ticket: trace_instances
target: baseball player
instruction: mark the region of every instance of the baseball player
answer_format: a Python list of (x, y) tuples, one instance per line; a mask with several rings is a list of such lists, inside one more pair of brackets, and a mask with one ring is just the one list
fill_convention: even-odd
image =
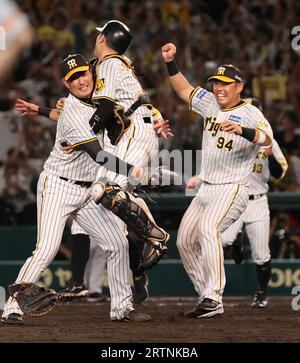
[[(83, 280), (91, 282), (87, 286), (92, 288), (91, 292), (100, 293), (99, 284), (93, 283), (96, 281), (102, 281), (104, 274), (104, 268), (93, 269), (91, 266), (96, 266), (100, 265), (103, 267), (105, 263), (104, 259), (104, 255), (101, 250), (97, 251), (93, 250), (92, 257), (90, 257), (90, 245), (95, 245), (83, 229), (79, 226), (77, 222), (73, 220), (71, 230), (73, 236), (72, 241), (71, 267), (72, 273), (72, 281), (70, 285), (63, 290), (59, 292), (60, 298), (72, 298), (85, 296), (89, 294), (89, 291), (85, 285)], [(143, 244), (131, 239), (127, 236), (129, 243), (129, 249), (130, 265), (133, 275), (133, 302), (140, 305), (148, 296), (148, 287), (149, 281), (145, 271), (141, 271), (139, 264), (141, 258), (142, 252), (141, 248)], [(60, 113), (63, 109), (64, 105), (64, 99), (59, 100), (55, 109), (48, 109), (44, 107), (18, 99), (16, 104), (16, 108), (24, 117), (31, 116), (36, 116), (39, 114), (49, 115), (49, 117), (52, 121), (57, 122)], [(173, 136), (169, 124), (169, 120), (164, 120), (160, 112), (156, 108), (151, 105), (146, 105), (151, 111), (153, 119), (153, 128), (158, 136), (165, 138)], [(105, 150), (114, 153), (116, 148), (110, 141), (105, 131), (104, 140)], [(90, 276), (88, 277), (86, 273), (84, 278), (84, 273), (87, 262), (89, 265)], [(68, 147), (63, 147), (64, 150), (73, 150)], [(106, 174), (106, 168), (103, 173)]]
[[(73, 242), (71, 263), (73, 278), (73, 283), (65, 289), (59, 293), (61, 297), (79, 297), (87, 295), (88, 291), (83, 282), (83, 278), (85, 267), (89, 258), (89, 248), (90, 240), (85, 231), (73, 220), (72, 226)], [(134, 284), (133, 295), (133, 302), (138, 303), (144, 302), (148, 295), (148, 278), (144, 271), (141, 271), (138, 267), (141, 254), (141, 249), (135, 241), (129, 239), (129, 245), (130, 267), (133, 273), (133, 280)], [(54, 121), (58, 121), (59, 111), (63, 109), (64, 102), (58, 102), (57, 109), (49, 109), (18, 99), (15, 107), (20, 111), (22, 116), (34, 116), (41, 114), (48, 116)], [(157, 135), (166, 138), (173, 135), (170, 129), (168, 121), (164, 121), (159, 111), (151, 105), (146, 105), (151, 111), (153, 118), (153, 128)], [(105, 150), (114, 153), (117, 147), (112, 145), (105, 132), (104, 139)], [(96, 281), (95, 275), (102, 276), (99, 269), (96, 271), (90, 268), (92, 276), (90, 277), (90, 281)], [(93, 253), (93, 257), (104, 257), (100, 252)], [(99, 258), (97, 263), (103, 265), (103, 258), (100, 262)], [(108, 172), (105, 168), (102, 175), (104, 175)], [(90, 261), (90, 265), (95, 266), (94, 262)], [(102, 135), (100, 135), (100, 141), (102, 141)]]
[(257, 108), (242, 100), (240, 96), (244, 86), (241, 71), (232, 65), (226, 65), (220, 66), (209, 80), (213, 80), (213, 93), (201, 87), (194, 88), (180, 72), (174, 60), (176, 52), (176, 46), (170, 42), (162, 47), (162, 55), (167, 67), (172, 87), (181, 98), (190, 105), (191, 109), (201, 115), (204, 119), (202, 150), (201, 180), (203, 181), (198, 193), (187, 210), (181, 222), (178, 233), (177, 244), (184, 266), (199, 296), (198, 305), (191, 311), (187, 312), (184, 316), (198, 318), (215, 316), (224, 312), (222, 301), (222, 296), (225, 284), (225, 274), (223, 260), (223, 251), (219, 235), (238, 219), (248, 204), (248, 191), (250, 175), (254, 161), (260, 146), (266, 146), (271, 144), (272, 136), (272, 130), (268, 122), (263, 115)]
[[(110, 21), (102, 28), (96, 28), (101, 32), (96, 41), (95, 54), (98, 59), (96, 71), (96, 81), (92, 101), (95, 108), (89, 122), (95, 135), (104, 135), (104, 129), (111, 142), (116, 148), (114, 153), (119, 159), (118, 166), (113, 158), (107, 162), (112, 166), (106, 168), (111, 170), (113, 165), (118, 168), (114, 171), (110, 170), (103, 172), (104, 168), (99, 169), (96, 182), (91, 189), (92, 198), (97, 203), (101, 203), (118, 215), (129, 226), (138, 233), (147, 231), (147, 241), (154, 245), (157, 253), (161, 256), (166, 250), (166, 244), (170, 235), (157, 226), (145, 202), (140, 198), (135, 198), (131, 195), (120, 192), (118, 188), (132, 189), (127, 176), (133, 176), (133, 179), (144, 180), (148, 183), (154, 175), (141, 167), (149, 164), (153, 151), (158, 151), (158, 137), (153, 129), (151, 111), (147, 108), (149, 101), (145, 96), (129, 62), (123, 55), (130, 44), (132, 37), (131, 33), (126, 25), (118, 21)], [(89, 155), (97, 158), (102, 165), (107, 159), (106, 153), (101, 150), (100, 144), (97, 139), (82, 146)], [(106, 185), (103, 181), (103, 177), (114, 182), (116, 186)], [(127, 208), (129, 204), (130, 211), (123, 212), (123, 207)], [(126, 164), (132, 169), (126, 173)], [(119, 174), (124, 174), (122, 179)]]
[[(98, 59), (96, 67), (96, 82), (92, 100), (97, 106), (97, 110), (90, 122), (96, 131), (99, 127), (105, 127), (112, 144), (116, 145), (115, 152), (117, 156), (126, 161), (135, 165), (148, 165), (149, 160), (154, 153), (158, 151), (158, 138), (152, 127), (152, 115), (147, 106), (148, 101), (139, 82), (136, 77), (130, 60), (123, 55), (130, 44), (132, 39), (132, 35), (128, 27), (124, 24), (116, 20), (112, 20), (105, 24), (103, 28), (96, 28), (100, 33), (96, 41), (95, 50), (95, 54)], [(114, 124), (111, 122), (116, 108), (120, 109), (120, 127), (127, 131), (120, 137), (116, 138), (113, 128)], [(115, 173), (108, 172), (105, 176), (109, 179), (114, 181), (123, 188), (129, 188), (128, 180)], [(103, 176), (103, 169), (99, 170), (100, 176)]]
[[(249, 202), (245, 210), (239, 219), (230, 226), (226, 231), (222, 233), (222, 243), (224, 247), (233, 244), (238, 234), (244, 226), (251, 246), (252, 256), (253, 260), (256, 265), (257, 276), (259, 287), (256, 292), (252, 303), (252, 307), (257, 308), (263, 308), (267, 306), (267, 289), (271, 274), (271, 258), (269, 246), (270, 224), (270, 213), (266, 194), (269, 189), (268, 182), (271, 174), (275, 179), (282, 179), (285, 175), (288, 168), (287, 161), (282, 152), (277, 142), (273, 138), (271, 147), (261, 147), (258, 151), (253, 165), (249, 190)], [(259, 105), (250, 100), (250, 103), (261, 109)]]
[[(249, 189), (249, 203), (239, 219), (232, 224), (229, 228), (222, 233), (221, 237), (223, 248), (234, 244), (244, 225), (251, 247), (253, 260), (256, 265), (257, 275), (259, 286), (254, 297), (252, 304), (253, 308), (263, 308), (267, 306), (267, 289), (271, 274), (271, 258), (269, 246), (270, 222), (270, 213), (266, 194), (269, 189), (268, 182), (270, 175), (277, 179), (282, 179), (285, 175), (288, 168), (287, 162), (276, 140), (273, 139), (271, 147), (261, 147), (258, 151), (252, 170)], [(193, 176), (187, 184), (187, 188), (195, 189), (201, 181), (199, 176)], [(235, 260), (238, 259), (240, 264), (242, 254), (240, 240), (236, 247)], [(243, 99), (246, 101), (262, 110), (259, 100), (251, 98), (252, 99)]]
[[(15, 283), (26, 282), (37, 282), (41, 274), (52, 261), (58, 250), (67, 218), (72, 216), (87, 233), (96, 240), (107, 255), (107, 266), (111, 297), (111, 307), (110, 316), (112, 320), (133, 321), (147, 321), (151, 319), (149, 315), (136, 312), (133, 308), (129, 277), (128, 246), (125, 232), (118, 225), (117, 218), (101, 205), (96, 206), (90, 197), (90, 189), (98, 168), (93, 151), (86, 146), (94, 142), (96, 138), (89, 124), (89, 120), (94, 111), (93, 106), (88, 104), (86, 100), (92, 91), (93, 85), (92, 74), (89, 69), (89, 65), (83, 57), (75, 55), (67, 58), (62, 63), (63, 67), (64, 83), (70, 92), (64, 110), (59, 117), (55, 145), (49, 157), (44, 164), (44, 169), (39, 178), (37, 195), (38, 233), (36, 248), (32, 255), (25, 263), (21, 269)], [(22, 324), (22, 313), (15, 299), (9, 298), (5, 306), (2, 317), (3, 323)], [(61, 149), (61, 144), (65, 142), (76, 145), (76, 152), (66, 155)], [(131, 166), (107, 153), (107, 157), (118, 162), (119, 166), (123, 163), (123, 170)]]
[[(114, 154), (127, 162), (136, 166), (148, 165), (158, 150), (158, 138), (152, 126), (153, 119), (151, 111), (148, 106), (149, 102), (135, 74), (130, 60), (123, 55), (131, 43), (132, 35), (128, 27), (122, 22), (115, 20), (111, 20), (101, 28), (96, 28), (100, 32), (95, 45), (95, 55), (98, 59), (96, 66), (96, 79), (94, 91), (92, 97), (92, 102), (96, 105), (97, 109), (90, 121), (95, 133), (104, 129), (109, 140)], [(125, 190), (132, 191), (132, 187), (129, 183), (127, 178), (113, 172), (100, 168), (96, 179), (106, 178), (121, 186)], [(147, 287), (148, 279), (144, 272), (138, 275), (134, 274), (135, 285), (144, 285), (144, 292)], [(141, 198), (137, 198), (140, 204), (150, 218), (153, 218), (147, 206)], [(170, 237), (166, 234), (160, 238), (163, 245)], [(97, 194), (93, 199), (97, 200)], [(116, 124), (115, 115), (118, 120)]]

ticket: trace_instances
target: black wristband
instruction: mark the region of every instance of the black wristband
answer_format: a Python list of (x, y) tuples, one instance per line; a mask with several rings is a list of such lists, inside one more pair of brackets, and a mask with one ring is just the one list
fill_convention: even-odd
[(247, 140), (251, 142), (253, 142), (255, 137), (255, 129), (253, 128), (241, 127), (242, 131), (242, 134), (239, 136), (241, 136)]
[(175, 61), (176, 60), (173, 60), (169, 62), (166, 62), (166, 64), (169, 76), (173, 76), (177, 74), (178, 72), (179, 74), (179, 69)]
[(269, 167), (270, 173), (274, 178), (279, 179), (283, 174), (283, 169), (281, 165), (276, 159), (273, 154), (271, 155), (270, 155), (268, 159), (269, 163)]
[(40, 106), (38, 108), (37, 114), (38, 112), (38, 115), (41, 115), (46, 117), (49, 118), (50, 116), (51, 109), (46, 107)]

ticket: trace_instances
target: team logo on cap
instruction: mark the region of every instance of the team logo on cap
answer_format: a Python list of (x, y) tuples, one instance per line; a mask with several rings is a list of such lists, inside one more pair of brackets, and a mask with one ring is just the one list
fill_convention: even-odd
[(77, 67), (76, 59), (72, 58), (74, 59), (69, 60), (67, 63), (68, 65), (70, 70), (76, 67)]
[(218, 68), (217, 75), (224, 75), (225, 69), (225, 67), (222, 67), (222, 66)]

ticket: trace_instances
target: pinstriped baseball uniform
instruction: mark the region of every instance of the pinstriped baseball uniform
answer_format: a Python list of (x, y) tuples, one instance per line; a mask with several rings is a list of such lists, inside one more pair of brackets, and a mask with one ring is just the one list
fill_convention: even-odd
[[(125, 233), (115, 223), (115, 216), (101, 205), (97, 207), (90, 197), (90, 188), (83, 185), (76, 184), (72, 181), (92, 182), (99, 167), (84, 151), (76, 151), (69, 155), (64, 154), (59, 146), (61, 141), (66, 141), (73, 144), (79, 144), (95, 138), (90, 129), (89, 120), (94, 110), (72, 95), (69, 95), (62, 113), (58, 121), (56, 140), (54, 148), (45, 164), (44, 169), (39, 178), (37, 196), (38, 226), (38, 234), (36, 248), (32, 256), (25, 263), (19, 273), (16, 283), (23, 282), (37, 282), (41, 274), (49, 265), (58, 251), (66, 221), (71, 215), (90, 236), (96, 240), (107, 255), (107, 265), (111, 298), (111, 311), (110, 315), (112, 319), (121, 319), (129, 311), (133, 310), (131, 299), (131, 291), (129, 283), (129, 269), (128, 244)], [(3, 318), (13, 312), (22, 314), (15, 300), (10, 298), (4, 307)], [(61, 177), (70, 179), (64, 181)]]
[(202, 146), (203, 151), (200, 177), (203, 181), (198, 193), (187, 210), (179, 227), (177, 245), (185, 268), (194, 285), (199, 297), (199, 303), (206, 297), (222, 303), (222, 295), (225, 284), (225, 275), (223, 263), (223, 250), (219, 235), (228, 228), (234, 221), (238, 219), (247, 206), (248, 200), (248, 186), (253, 163), (259, 147), (238, 135), (226, 133), (220, 127), (221, 121), (228, 120), (237, 122), (244, 127), (257, 128), (272, 137), (272, 131), (268, 122), (257, 108), (241, 100), (236, 107), (221, 110), (213, 94), (198, 86), (192, 93), (190, 99), (190, 108), (204, 117), (204, 126)]
[[(266, 155), (263, 148), (260, 148), (256, 156), (253, 166), (250, 183), (249, 191), (250, 199), (246, 209), (238, 220), (234, 223), (221, 236), (223, 246), (231, 245), (244, 225), (251, 247), (253, 260), (255, 264), (261, 265), (270, 260), (271, 256), (269, 246), (270, 219), (270, 215), (267, 197), (266, 194), (269, 189), (268, 183), (270, 176), (268, 157)], [(277, 142), (273, 138), (272, 143), (272, 149), (274, 157), (280, 164), (282, 166), (283, 172), (280, 178), (283, 178), (288, 168), (287, 162)]]
[[(94, 101), (100, 98), (107, 98), (111, 99), (126, 110), (134, 103), (143, 92), (142, 88), (134, 73), (129, 60), (125, 56), (113, 55), (104, 58), (97, 67), (97, 78), (93, 98)], [(130, 128), (122, 137), (115, 149), (114, 154), (129, 163), (141, 166), (147, 165), (150, 158), (158, 152), (158, 138), (152, 126), (152, 115), (150, 110), (145, 106), (140, 106), (130, 117), (132, 121)], [(108, 171), (106, 177), (120, 185), (123, 188), (128, 189), (128, 181), (126, 177)], [(103, 170), (101, 170), (99, 175), (103, 176)]]

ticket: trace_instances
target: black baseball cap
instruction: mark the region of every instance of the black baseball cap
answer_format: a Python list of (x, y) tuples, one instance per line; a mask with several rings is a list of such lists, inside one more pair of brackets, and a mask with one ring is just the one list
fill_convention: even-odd
[(227, 65), (222, 65), (216, 69), (215, 74), (208, 78), (208, 81), (213, 80), (219, 80), (228, 83), (236, 82), (239, 83), (243, 82), (243, 79), (241, 71), (236, 67), (230, 64), (225, 64)]
[(81, 72), (89, 70), (90, 66), (87, 60), (82, 55), (78, 54), (74, 54), (70, 55), (62, 61), (61, 65), (61, 69), (62, 75), (65, 80), (67, 80), (74, 74), (78, 72)]

